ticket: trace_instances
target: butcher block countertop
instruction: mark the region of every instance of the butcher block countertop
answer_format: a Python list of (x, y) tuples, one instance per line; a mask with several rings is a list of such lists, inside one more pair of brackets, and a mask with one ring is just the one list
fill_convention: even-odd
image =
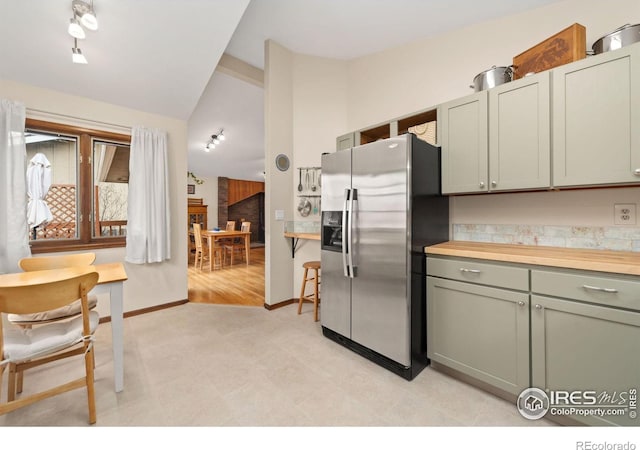
[(290, 232), (286, 232), (285, 231), (284, 236), (288, 238), (295, 238), (313, 240), (317, 240), (319, 241), (321, 237), (319, 233), (304, 233)]
[(640, 275), (640, 252), (633, 252), (602, 250), (580, 249), (553, 247), (487, 243), (460, 241), (450, 241), (426, 247), (424, 252), (428, 255), (437, 255), (474, 258), (478, 259), (526, 264), (575, 269), (634, 275)]

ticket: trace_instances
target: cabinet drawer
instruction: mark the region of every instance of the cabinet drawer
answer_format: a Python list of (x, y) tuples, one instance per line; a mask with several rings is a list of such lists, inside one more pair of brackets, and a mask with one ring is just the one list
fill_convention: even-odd
[(532, 270), (531, 278), (532, 292), (557, 297), (566, 298), (621, 308), (640, 310), (640, 279), (625, 279), (602, 276), (595, 276), (585, 273), (578, 273), (552, 272), (537, 270)]
[(427, 257), (427, 274), (432, 276), (476, 283), (511, 289), (527, 291), (529, 288), (528, 273), (528, 269), (524, 268), (480, 262), (472, 259), (450, 259)]

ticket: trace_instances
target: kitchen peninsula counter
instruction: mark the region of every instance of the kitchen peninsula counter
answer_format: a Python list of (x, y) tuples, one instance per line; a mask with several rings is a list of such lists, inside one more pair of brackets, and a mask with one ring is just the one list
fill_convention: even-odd
[(631, 275), (640, 275), (640, 252), (617, 251), (522, 245), (489, 243), (462, 241), (450, 241), (426, 247), (424, 252), (429, 256), (437, 255), (480, 259), (487, 260), (562, 268), (577, 269)]

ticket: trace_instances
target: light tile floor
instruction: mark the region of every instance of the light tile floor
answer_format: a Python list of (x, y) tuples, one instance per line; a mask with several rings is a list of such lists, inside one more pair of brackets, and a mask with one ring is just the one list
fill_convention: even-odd
[[(125, 390), (117, 395), (113, 389), (110, 325), (104, 324), (98, 328), (96, 347), (96, 376), (97, 426), (455, 426), (529, 426), (551, 425), (549, 421), (529, 421), (522, 418), (512, 404), (429, 368), (409, 382), (323, 337), (319, 322), (314, 324), (310, 307), (298, 317), (295, 304), (271, 311), (261, 308), (188, 303), (181, 306), (125, 319)], [(86, 393), (81, 389), (49, 399), (0, 417), (0, 426), (87, 426)], [(60, 362), (54, 369), (36, 369), (25, 375), (25, 392), (43, 387), (48, 382), (82, 373), (82, 362), (72, 359)], [(2, 395), (6, 399), (6, 375), (3, 380)]]

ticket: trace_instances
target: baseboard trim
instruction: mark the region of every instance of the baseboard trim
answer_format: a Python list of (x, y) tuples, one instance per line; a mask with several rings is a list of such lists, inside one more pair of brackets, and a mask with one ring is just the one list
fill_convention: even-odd
[(274, 304), (270, 304), (264, 303), (264, 308), (270, 311), (276, 309), (292, 304), (296, 303), (300, 300), (296, 298), (297, 299), (291, 299), (282, 301)]
[[(140, 309), (126, 312), (123, 315), (124, 318), (135, 316), (148, 313), (173, 307), (182, 305), (189, 302), (187, 299), (158, 305), (150, 307)], [(100, 317), (99, 323), (106, 323), (111, 321), (111, 316)]]

